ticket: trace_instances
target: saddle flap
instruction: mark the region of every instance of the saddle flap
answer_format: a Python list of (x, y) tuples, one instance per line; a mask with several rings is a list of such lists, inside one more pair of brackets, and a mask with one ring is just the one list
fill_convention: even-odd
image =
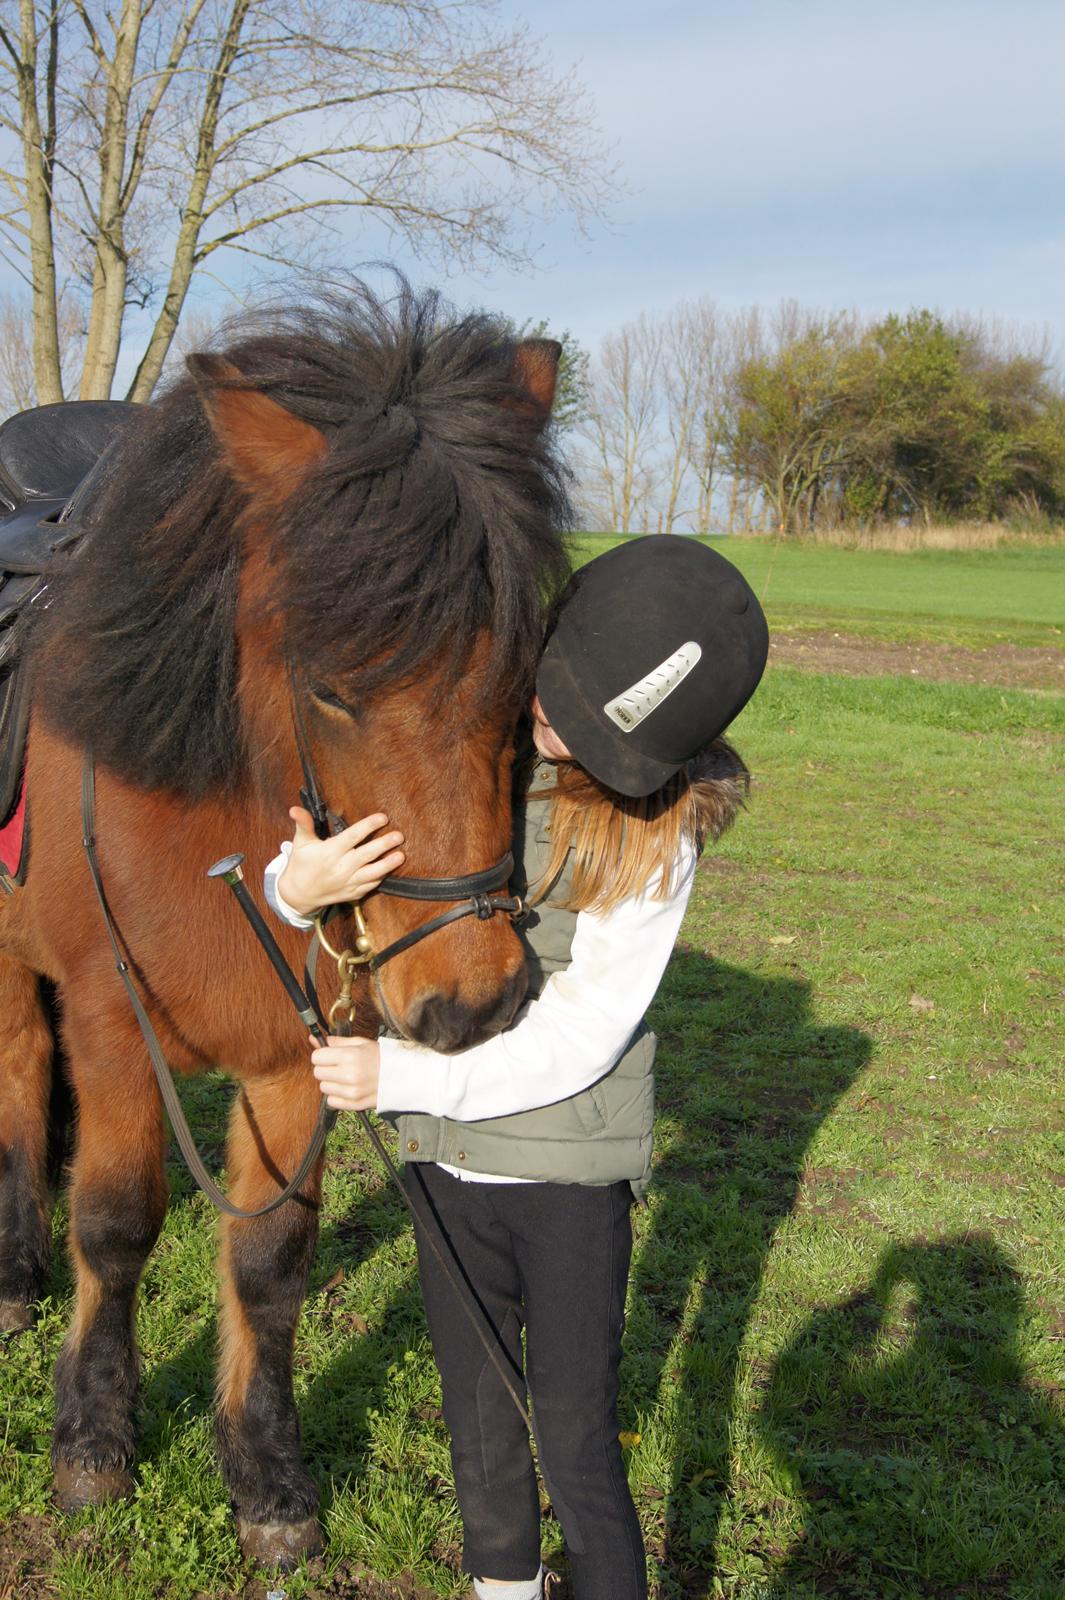
[(29, 498), (39, 497), (67, 501), (111, 441), (140, 408), (129, 402), (111, 401), (71, 401), (38, 407), (12, 416), (0, 426), (0, 492), (13, 508)]
[[(0, 629), (14, 618), (31, 596), (41, 581), (39, 576), (34, 574), (7, 577), (5, 581), (0, 582)], [(7, 642), (7, 636), (0, 633), (0, 668), (5, 658), (4, 646)]]
[(66, 507), (66, 500), (38, 499), (31, 500), (0, 520), (0, 574), (40, 574), (47, 562), (55, 543), (61, 536), (57, 521)]

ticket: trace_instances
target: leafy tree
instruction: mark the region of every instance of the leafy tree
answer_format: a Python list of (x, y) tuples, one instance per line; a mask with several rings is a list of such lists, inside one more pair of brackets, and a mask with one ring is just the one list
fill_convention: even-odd
[(774, 348), (758, 350), (740, 362), (733, 377), (731, 402), (724, 428), (724, 443), (731, 472), (755, 484), (771, 507), (775, 523), (784, 531), (800, 531), (813, 525), (821, 496), (850, 453), (851, 442), (842, 421), (843, 397), (841, 374), (853, 342), (853, 327), (850, 318), (805, 313), (792, 305), (781, 309)]
[(1031, 495), (1046, 508), (1057, 503), (1052, 462), (1055, 440), (1043, 421), (1053, 396), (1045, 359), (1037, 354), (1000, 351), (979, 326), (948, 322), (928, 309), (886, 318), (868, 330), (845, 371), (844, 425), (854, 444), (840, 490), (846, 510), (866, 520), (879, 515), (944, 521), (1002, 516), (1017, 496)]

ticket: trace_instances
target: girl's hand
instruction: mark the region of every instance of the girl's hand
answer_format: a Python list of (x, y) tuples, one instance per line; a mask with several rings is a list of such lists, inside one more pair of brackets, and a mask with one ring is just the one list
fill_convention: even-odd
[(312, 1050), (313, 1071), (320, 1091), (330, 1107), (342, 1110), (374, 1110), (377, 1104), (380, 1072), (379, 1048), (376, 1040), (361, 1038), (346, 1038), (329, 1036), (328, 1047), (317, 1047)]
[(385, 814), (377, 813), (357, 821), (332, 838), (318, 840), (310, 813), (297, 805), (288, 812), (296, 827), (288, 860), (276, 883), (284, 902), (301, 916), (311, 916), (324, 905), (356, 902), (378, 887), (384, 876), (401, 865), (406, 857), (400, 848), (404, 836), (396, 830), (383, 834), (379, 832), (389, 821)]

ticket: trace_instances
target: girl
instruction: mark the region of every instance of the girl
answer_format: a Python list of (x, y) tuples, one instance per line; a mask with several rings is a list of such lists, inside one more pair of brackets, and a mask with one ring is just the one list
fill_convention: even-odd
[[(622, 543), (577, 572), (563, 596), (541, 661), (531, 711), (531, 753), (516, 802), (513, 887), (534, 906), (520, 930), (527, 956), (529, 999), (505, 1033), (449, 1056), (395, 1039), (337, 1039), (311, 1053), (318, 1086), (333, 1108), (378, 1110), (397, 1122), (407, 1182), (421, 1184), (508, 1358), (523, 1375), (532, 1398), (540, 1466), (566, 1540), (575, 1600), (646, 1600), (645, 1554), (621, 1459), (616, 1411), (633, 1196), (641, 1198), (650, 1177), (654, 1039), (643, 1021), (677, 938), (704, 836), (719, 836), (741, 803), (747, 771), (720, 735), (752, 694), (764, 668), (768, 644), (765, 620), (747, 581), (720, 555), (685, 539), (644, 538)], [(441, 1376), (464, 1539), (464, 1562), (479, 1600), (538, 1600), (543, 1593), (537, 1489), (527, 1434), (495, 1369), (469, 1335), (451, 1286), (427, 1250), (419, 1261), (429, 1328)], [(373, 815), (332, 840), (315, 840), (309, 814), (295, 807), (296, 836), (266, 871), (266, 894), (280, 915), (304, 927), (317, 907), (360, 899), (403, 863), (402, 835)]]

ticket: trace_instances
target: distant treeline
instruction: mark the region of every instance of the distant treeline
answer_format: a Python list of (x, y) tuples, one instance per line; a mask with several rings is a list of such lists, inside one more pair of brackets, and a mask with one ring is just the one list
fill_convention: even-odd
[(582, 362), (570, 347), (567, 377), (585, 525), (620, 531), (734, 531), (763, 528), (802, 534), (840, 527), (1002, 521), (1036, 529), (1065, 522), (1065, 389), (1045, 343), (998, 323), (919, 310), (874, 320), (786, 304), (770, 315), (756, 308), (728, 315), (706, 301), (681, 306), (667, 316), (643, 316), (605, 339), (597, 359)]

